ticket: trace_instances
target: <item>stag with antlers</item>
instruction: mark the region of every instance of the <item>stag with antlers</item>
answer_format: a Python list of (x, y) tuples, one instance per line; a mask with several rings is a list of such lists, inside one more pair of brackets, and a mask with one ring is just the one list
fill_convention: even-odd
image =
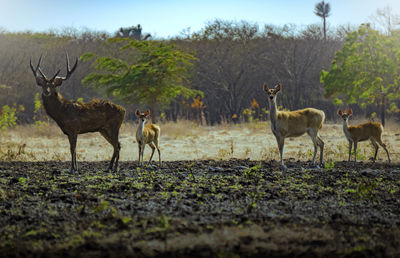
[(84, 103), (65, 100), (59, 92), (55, 89), (62, 84), (65, 80), (69, 79), (76, 68), (78, 63), (77, 57), (75, 63), (70, 69), (68, 54), (66, 52), (67, 73), (65, 77), (58, 76), (60, 70), (57, 71), (54, 76), (49, 79), (42, 71), (40, 67), (42, 54), (35, 69), (30, 59), (30, 66), (35, 77), (37, 85), (42, 88), (42, 97), (43, 105), (47, 114), (55, 121), (63, 132), (68, 136), (72, 161), (71, 172), (77, 171), (76, 152), (77, 135), (91, 132), (100, 132), (103, 137), (113, 146), (114, 150), (108, 169), (116, 172), (118, 168), (119, 153), (121, 148), (118, 140), (120, 127), (125, 117), (125, 110), (124, 108), (109, 101), (94, 99), (92, 101)]

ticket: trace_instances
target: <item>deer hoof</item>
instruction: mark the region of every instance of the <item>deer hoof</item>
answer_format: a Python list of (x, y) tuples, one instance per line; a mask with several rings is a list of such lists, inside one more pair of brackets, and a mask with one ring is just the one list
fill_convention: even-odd
[(280, 166), (280, 170), (284, 172), (287, 170), (287, 166), (282, 164)]
[(309, 167), (315, 169), (320, 169), (320, 165), (314, 164), (313, 164)]

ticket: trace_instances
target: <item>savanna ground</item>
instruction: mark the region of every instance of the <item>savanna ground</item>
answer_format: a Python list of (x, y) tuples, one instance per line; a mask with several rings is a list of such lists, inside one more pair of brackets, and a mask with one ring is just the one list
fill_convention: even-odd
[[(383, 140), (387, 143), (393, 162), (388, 165), (384, 151), (380, 149), (377, 163), (373, 164), (367, 159), (373, 154), (370, 143), (359, 143), (359, 163), (347, 162), (347, 144), (340, 124), (328, 124), (320, 131), (325, 143), (325, 168), (319, 169), (309, 167), (313, 149), (310, 139), (306, 136), (286, 140), (285, 152), (289, 169), (286, 173), (279, 172), (278, 153), (275, 140), (270, 131), (268, 123), (254, 123), (235, 126), (202, 127), (189, 122), (161, 124), (161, 146), (164, 163), (162, 167), (152, 166), (137, 168), (137, 145), (134, 141), (136, 125), (125, 124), (121, 133), (122, 146), (120, 172), (116, 174), (105, 172), (112, 150), (106, 141), (96, 134), (80, 135), (77, 146), (79, 173), (69, 174), (70, 160), (68, 140), (56, 126), (22, 126), (0, 133), (0, 164), (0, 256), (22, 257), (33, 256), (62, 256), (81, 257), (102, 256), (169, 257), (192, 256), (243, 257), (270, 256), (322, 256), (326, 257), (349, 256), (400, 256), (400, 133), (396, 124), (387, 125)], [(146, 157), (150, 156), (150, 149), (146, 148)]]

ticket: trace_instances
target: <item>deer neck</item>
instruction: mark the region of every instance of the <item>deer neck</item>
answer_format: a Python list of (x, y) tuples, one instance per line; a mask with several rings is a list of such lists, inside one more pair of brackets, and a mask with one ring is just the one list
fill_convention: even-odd
[(139, 138), (143, 138), (143, 134), (144, 130), (145, 121), (140, 121), (139, 124), (136, 135), (138, 139)]
[(273, 130), (276, 130), (277, 126), (277, 119), (278, 121), (277, 114), (278, 110), (277, 109), (276, 101), (275, 97), (272, 101), (270, 98), (269, 102), (270, 110), (270, 114), (271, 126)]
[(343, 120), (343, 131), (348, 139), (350, 139), (350, 133), (348, 129), (348, 118), (347, 120)]
[(61, 95), (62, 94), (56, 93), (54, 94), (49, 95), (51, 96), (46, 96), (42, 94), (42, 97), (43, 105), (47, 114), (57, 122), (59, 120), (60, 114), (63, 114), (63, 112), (59, 112), (62, 110), (63, 104), (65, 101)]

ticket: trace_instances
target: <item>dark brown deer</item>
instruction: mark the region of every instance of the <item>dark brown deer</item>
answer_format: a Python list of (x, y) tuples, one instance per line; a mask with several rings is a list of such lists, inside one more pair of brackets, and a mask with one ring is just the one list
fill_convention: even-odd
[(78, 63), (77, 57), (72, 69), (70, 69), (68, 54), (66, 54), (67, 69), (67, 73), (65, 77), (58, 76), (60, 70), (58, 70), (54, 76), (49, 79), (42, 71), (40, 67), (42, 56), (40, 56), (37, 66), (34, 68), (30, 59), (30, 66), (35, 77), (37, 85), (42, 87), (42, 101), (47, 114), (57, 123), (60, 128), (68, 137), (70, 145), (70, 149), (72, 160), (72, 165), (71, 172), (77, 171), (76, 152), (77, 135), (91, 132), (100, 132), (105, 139), (113, 146), (114, 150), (108, 170), (112, 170), (117, 171), (119, 158), (120, 144), (118, 140), (120, 127), (125, 117), (125, 110), (124, 108), (109, 101), (94, 99), (92, 101), (84, 103), (65, 100), (60, 93), (57, 92), (56, 88), (69, 78), (76, 68)]

